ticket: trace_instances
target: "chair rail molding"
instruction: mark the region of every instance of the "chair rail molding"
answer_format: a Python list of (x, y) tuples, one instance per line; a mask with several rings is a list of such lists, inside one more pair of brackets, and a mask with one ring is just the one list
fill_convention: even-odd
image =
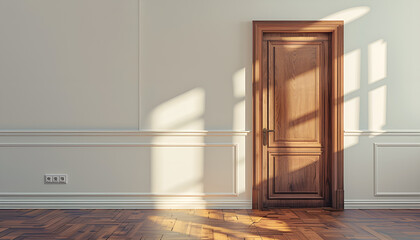
[(393, 130), (345, 130), (344, 132), (344, 136), (420, 136), (420, 129), (414, 130), (400, 130), (397, 129)]
[(29, 131), (7, 130), (0, 130), (0, 136), (244, 136), (248, 135), (252, 131), (246, 130), (153, 130), (131, 131), (76, 131), (78, 130), (70, 131), (64, 131), (60, 130), (54, 131), (50, 130), (46, 131)]

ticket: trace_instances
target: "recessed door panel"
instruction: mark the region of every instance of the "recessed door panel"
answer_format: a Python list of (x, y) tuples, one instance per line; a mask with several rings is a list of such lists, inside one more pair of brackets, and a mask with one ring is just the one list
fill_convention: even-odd
[(269, 133), (269, 147), (322, 147), (323, 125), (322, 125), (324, 110), (323, 103), (323, 70), (325, 66), (325, 50), (322, 41), (303, 42), (275, 41), (269, 41), (268, 44), (268, 105), (269, 109), (268, 114), (268, 127), (273, 131)]
[(269, 187), (268, 191), (270, 199), (285, 198), (318, 198), (322, 197), (322, 187), (323, 173), (322, 171), (323, 161), (321, 153), (270, 153), (269, 160), (269, 172), (268, 170), (269, 178)]

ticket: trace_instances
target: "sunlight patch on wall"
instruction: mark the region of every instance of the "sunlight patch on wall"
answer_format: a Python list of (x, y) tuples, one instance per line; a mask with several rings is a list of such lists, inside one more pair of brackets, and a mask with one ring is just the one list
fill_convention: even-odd
[(355, 130), (359, 129), (360, 115), (360, 97), (355, 97), (344, 102), (344, 108), (345, 114), (344, 123), (345, 129), (350, 129)]
[(368, 96), (369, 100), (369, 129), (372, 130), (379, 130), (383, 128), (385, 126), (386, 122), (386, 111), (387, 101), (386, 103), (387, 97), (387, 86), (385, 85), (370, 91)]
[[(233, 95), (235, 99), (235, 104), (233, 107), (233, 118), (232, 129), (237, 130), (246, 130), (246, 103), (245, 99), (246, 93), (246, 68), (244, 67), (235, 72), (232, 77), (233, 91)], [(237, 191), (240, 193), (246, 192), (246, 188), (245, 184), (246, 180), (246, 175), (242, 175), (245, 171), (245, 151), (237, 151), (238, 157), (237, 162), (239, 170), (238, 172), (240, 180), (239, 182)], [(246, 140), (241, 136), (232, 136), (232, 140), (235, 142), (242, 142), (245, 144), (244, 140)]]
[(370, 7), (366, 6), (362, 6), (358, 7), (355, 7), (343, 10), (332, 14), (328, 16), (321, 19), (322, 20), (344, 20), (345, 24), (347, 24), (365, 15), (370, 11)]
[(246, 85), (245, 86), (246, 81), (245, 76), (246, 69), (244, 68), (243, 68), (234, 73), (233, 76), (233, 89), (234, 95), (235, 97), (240, 98), (245, 97)]
[(380, 39), (368, 45), (368, 82), (371, 84), (386, 78), (387, 74), (387, 42), (382, 39)]
[[(357, 96), (344, 102), (344, 113), (345, 111), (344, 117), (345, 115), (344, 122), (344, 128), (348, 130), (357, 130), (359, 129), (360, 121), (360, 98), (361, 97)], [(346, 149), (356, 145), (360, 142), (358, 137), (346, 137), (344, 143), (344, 148)]]
[(236, 130), (245, 130), (245, 118), (246, 120), (245, 111), (245, 100), (243, 100), (235, 104), (233, 111), (234, 115), (233, 118), (234, 120), (233, 125), (233, 129)]
[(352, 51), (345, 54), (344, 59), (344, 94), (347, 94), (355, 91), (360, 89), (361, 59), (361, 51), (360, 49), (356, 49)]
[(245, 128), (245, 118), (246, 120), (245, 111), (246, 113), (245, 104), (245, 100), (244, 100), (246, 92), (246, 77), (245, 79), (246, 70), (245, 68), (241, 68), (241, 69), (235, 72), (232, 77), (233, 89), (233, 94), (236, 99), (236, 104), (234, 105), (233, 112), (233, 129), (238, 130), (244, 130)]
[(204, 130), (205, 126), (205, 124), (204, 119), (200, 118), (200, 119), (193, 120), (186, 122), (188, 123), (182, 124), (181, 124), (175, 129), (173, 130)]
[(204, 130), (204, 122), (202, 118), (205, 110), (205, 93), (204, 89), (200, 88), (195, 88), (180, 95), (171, 99), (155, 108), (151, 115), (151, 125), (153, 129), (176, 130), (183, 130), (187, 129), (192, 130)]
[(347, 149), (356, 145), (359, 143), (359, 136), (346, 136), (344, 139), (344, 149)]
[(202, 193), (204, 189), (203, 182), (204, 150), (202, 147), (156, 147), (152, 150), (151, 173), (151, 192), (159, 194), (193, 194)]

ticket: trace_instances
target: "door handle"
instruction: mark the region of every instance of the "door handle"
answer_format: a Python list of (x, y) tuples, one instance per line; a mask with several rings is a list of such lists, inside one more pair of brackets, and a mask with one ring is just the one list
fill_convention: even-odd
[(267, 144), (268, 133), (270, 132), (274, 132), (274, 130), (269, 130), (265, 128), (263, 128), (263, 145), (266, 146)]

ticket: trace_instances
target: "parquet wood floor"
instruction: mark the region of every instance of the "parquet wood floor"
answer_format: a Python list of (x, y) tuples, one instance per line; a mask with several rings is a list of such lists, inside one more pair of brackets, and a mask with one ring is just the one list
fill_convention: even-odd
[(307, 239), (311, 240), (330, 239), (420, 239), (420, 210), (358, 210), (330, 211), (323, 209), (275, 209), (268, 211), (244, 210), (0, 210), (0, 239), (98, 239), (143, 239), (245, 239), (249, 240), (288, 239)]

